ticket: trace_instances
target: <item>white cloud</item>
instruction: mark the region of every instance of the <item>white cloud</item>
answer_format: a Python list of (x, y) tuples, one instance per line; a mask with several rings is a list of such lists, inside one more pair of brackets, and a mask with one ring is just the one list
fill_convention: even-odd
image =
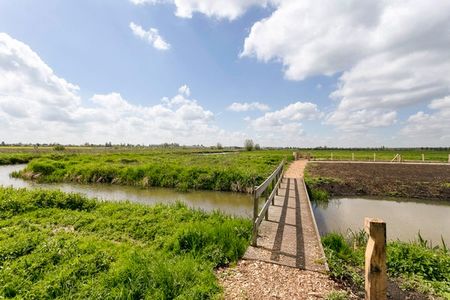
[(375, 1), (316, 1), (308, 0), (302, 1), (282, 0), (271, 16), (255, 23), (245, 41), (241, 57), (255, 57), (262, 62), (279, 61), (284, 67), (285, 78), (292, 80), (300, 80), (317, 75), (330, 75), (343, 73), (339, 80), (339, 87), (330, 95), (339, 102), (336, 111), (329, 115), (327, 123), (346, 130), (386, 126), (395, 123), (396, 110), (448, 95), (450, 88), (450, 2), (445, 0), (434, 1), (432, 5), (425, 1), (405, 0)]
[(268, 5), (279, 1), (273, 0), (130, 0), (133, 4), (138, 5), (149, 4), (170, 3), (176, 5), (176, 16), (183, 18), (192, 18), (193, 13), (200, 13), (209, 17), (213, 17), (219, 19), (226, 19), (233, 20), (244, 14), (247, 10), (253, 6), (267, 7)]
[(156, 49), (161, 50), (169, 50), (171, 46), (161, 37), (157, 29), (155, 28), (151, 28), (147, 31), (142, 28), (141, 26), (131, 22), (129, 26), (135, 36), (145, 41), (151, 45)]
[(265, 111), (270, 110), (270, 107), (266, 104), (258, 102), (254, 102), (248, 103), (246, 102), (242, 103), (238, 102), (233, 102), (228, 108), (228, 110), (238, 112), (243, 112), (253, 110)]
[(316, 104), (308, 102), (295, 102), (279, 110), (265, 113), (263, 116), (255, 119), (247, 119), (254, 130), (259, 131), (270, 131), (282, 135), (287, 132), (299, 132), (301, 127), (300, 121), (305, 120), (314, 120), (319, 118), (323, 115), (319, 110)]
[(222, 129), (214, 124), (214, 114), (190, 97), (190, 88), (186, 85), (181, 86), (178, 93), (173, 98), (165, 98), (158, 104), (146, 106), (135, 104), (125, 99), (120, 93), (96, 94), (87, 101), (82, 101), (78, 94), (79, 88), (54, 74), (52, 70), (30, 47), (4, 33), (0, 33), (0, 137), (4, 140), (12, 142), (40, 142), (83, 143), (87, 141), (99, 143), (110, 141), (118, 143), (125, 142), (144, 144), (170, 142), (213, 145), (219, 141), (225, 144), (239, 145), (248, 136), (240, 132), (230, 132)]
[(189, 97), (190, 95), (190, 88), (185, 84), (183, 85), (178, 89), (178, 93), (185, 96)]
[(403, 136), (408, 138), (418, 144), (425, 145), (448, 145), (450, 142), (450, 96), (449, 96), (432, 101), (428, 107), (434, 111), (431, 113), (427, 113), (420, 111), (415, 114), (410, 116), (407, 121), (405, 127), (402, 128), (401, 133)]

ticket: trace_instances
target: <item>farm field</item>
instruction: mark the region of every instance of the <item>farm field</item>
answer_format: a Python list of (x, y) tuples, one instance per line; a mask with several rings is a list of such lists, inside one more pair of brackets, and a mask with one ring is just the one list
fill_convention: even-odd
[(450, 150), (448, 149), (433, 150), (427, 149), (355, 149), (351, 150), (343, 149), (319, 149), (321, 150), (313, 149), (312, 150), (306, 149), (300, 149), (299, 151), (304, 155), (308, 155), (314, 160), (352, 160), (352, 153), (355, 161), (374, 161), (374, 153), (376, 161), (391, 161), (397, 154), (401, 155), (403, 161), (415, 161), (419, 162), (422, 161), (422, 154), (424, 154), (424, 162), (448, 162), (449, 158)]
[(323, 191), (331, 196), (353, 196), (357, 195), (398, 197), (407, 198), (436, 199), (450, 200), (450, 165), (434, 165), (382, 164), (334, 163), (315, 163), (313, 162), (308, 164), (306, 171), (306, 181), (313, 197)]
[(53, 299), (211, 299), (221, 294), (213, 269), (231, 263), (242, 256), (248, 245), (251, 232), (251, 221), (228, 217), (218, 213), (207, 214), (201, 211), (189, 209), (183, 204), (146, 206), (127, 203), (103, 203), (75, 194), (67, 194), (57, 191), (49, 191), (0, 188), (0, 298)]

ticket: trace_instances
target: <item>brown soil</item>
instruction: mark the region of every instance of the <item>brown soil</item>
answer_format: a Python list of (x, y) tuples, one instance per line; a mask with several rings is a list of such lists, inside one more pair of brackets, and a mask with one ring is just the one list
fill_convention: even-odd
[(309, 163), (307, 167), (307, 173), (310, 178), (329, 178), (335, 180), (324, 180), (312, 185), (313, 188), (319, 188), (327, 190), (331, 195), (340, 196), (354, 196), (358, 195), (385, 196), (412, 198), (450, 200), (450, 165), (401, 164), (338, 163)]

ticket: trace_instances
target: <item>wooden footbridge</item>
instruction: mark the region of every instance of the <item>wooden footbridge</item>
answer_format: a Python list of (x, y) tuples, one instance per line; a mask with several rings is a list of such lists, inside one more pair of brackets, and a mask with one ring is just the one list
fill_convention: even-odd
[[(247, 249), (243, 259), (257, 260), (309, 270), (323, 272), (328, 270), (326, 260), (309, 198), (303, 178), (303, 173), (307, 160), (297, 160), (292, 163), (286, 171), (284, 171), (284, 162), (274, 171), (270, 177), (254, 190), (254, 222), (252, 246)], [(261, 210), (259, 204), (264, 198)]]

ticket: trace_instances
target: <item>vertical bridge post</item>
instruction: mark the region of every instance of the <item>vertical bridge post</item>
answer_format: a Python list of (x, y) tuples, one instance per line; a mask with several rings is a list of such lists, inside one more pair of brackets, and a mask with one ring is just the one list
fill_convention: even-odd
[(386, 223), (382, 220), (374, 218), (365, 218), (365, 232), (369, 235), (365, 255), (365, 300), (383, 300), (387, 299), (387, 278), (386, 255)]

